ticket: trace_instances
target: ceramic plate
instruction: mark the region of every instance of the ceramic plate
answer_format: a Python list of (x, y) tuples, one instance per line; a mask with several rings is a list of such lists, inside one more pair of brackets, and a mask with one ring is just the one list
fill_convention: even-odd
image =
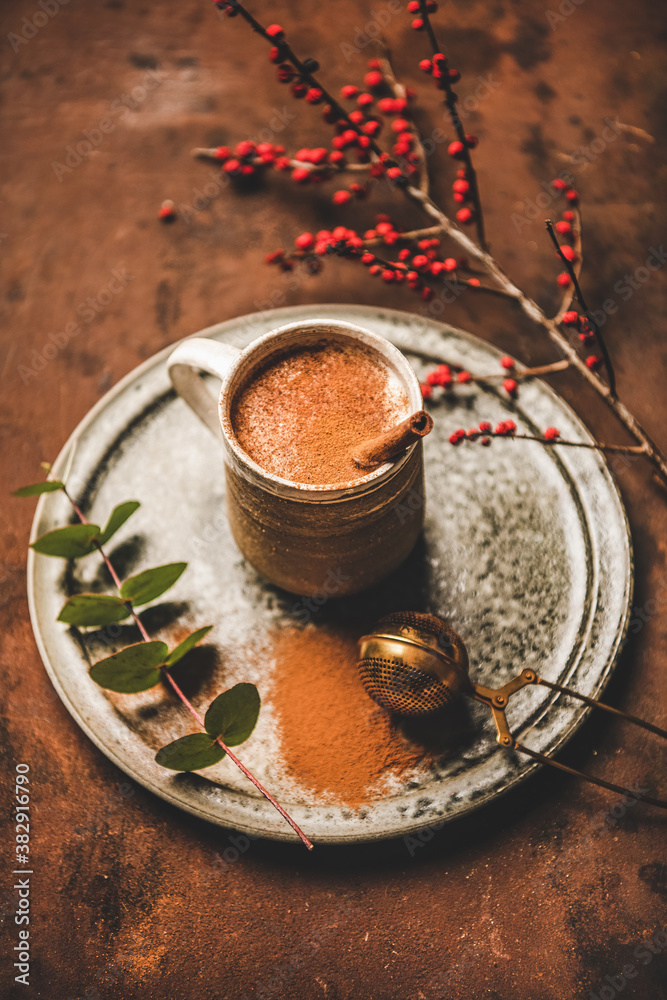
[[(436, 427), (425, 441), (427, 513), (423, 540), (398, 574), (371, 593), (354, 599), (355, 621), (401, 607), (439, 614), (454, 624), (468, 646), (473, 679), (497, 687), (526, 666), (595, 698), (608, 679), (627, 624), (632, 588), (631, 544), (623, 506), (603, 457), (597, 451), (508, 441), (452, 447), (447, 440), (453, 428), (512, 417), (529, 434), (553, 424), (570, 440), (593, 440), (578, 418), (548, 386), (536, 379), (523, 385), (515, 403), (497, 388), (459, 387), (433, 409)], [(215, 623), (186, 690), (203, 709), (219, 691), (242, 679), (257, 683), (265, 700), (256, 731), (238, 753), (316, 843), (359, 842), (405, 834), (479, 808), (527, 777), (537, 765), (497, 747), (491, 715), (478, 703), (466, 702), (431, 762), (372, 795), (361, 810), (316, 796), (282, 766), (279, 738), (270, 703), (273, 661), (263, 637), (291, 620), (295, 598), (263, 582), (237, 551), (224, 516), (224, 474), (220, 445), (170, 388), (165, 361), (173, 347), (157, 354), (121, 381), (85, 417), (57, 459), (52, 473), (66, 480), (93, 522), (102, 524), (115, 503), (137, 498), (143, 505), (114, 538), (111, 554), (122, 576), (159, 563), (187, 560), (190, 565), (163, 603), (148, 614), (149, 629), (172, 642), (187, 629)], [(45, 666), (64, 705), (93, 742), (130, 777), (178, 807), (223, 826), (274, 839), (293, 839), (293, 832), (229, 761), (197, 774), (175, 774), (154, 762), (157, 747), (196, 728), (185, 710), (161, 686), (141, 695), (117, 696), (102, 691), (88, 676), (89, 663), (115, 650), (96, 634), (85, 639), (56, 620), (61, 606), (73, 591), (107, 588), (94, 554), (72, 565), (30, 552), (28, 567), (29, 599), (34, 630)], [(411, 347), (431, 351), (480, 375), (499, 370), (498, 351), (465, 332), (400, 311), (340, 304), (279, 309), (231, 320), (196, 334), (243, 347), (267, 330), (295, 321), (323, 318), (353, 322), (385, 337), (405, 351), (421, 373), (424, 364), (409, 354)], [(587, 709), (568, 698), (529, 687), (510, 701), (509, 728), (527, 745), (544, 754), (556, 753), (584, 719)], [(69, 521), (72, 514), (64, 496), (55, 493), (39, 500), (32, 537)], [(326, 613), (309, 624), (316, 629), (327, 621)]]

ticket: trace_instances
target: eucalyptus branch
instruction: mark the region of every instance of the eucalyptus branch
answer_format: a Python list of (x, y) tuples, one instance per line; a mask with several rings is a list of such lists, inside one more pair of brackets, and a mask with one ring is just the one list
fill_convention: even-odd
[[(153, 687), (161, 681), (168, 684), (202, 729), (202, 733), (184, 737), (162, 748), (156, 756), (157, 762), (174, 770), (187, 771), (198, 770), (217, 762), (227, 755), (288, 823), (309, 850), (313, 845), (286, 811), (230, 749), (228, 742), (243, 743), (253, 730), (259, 711), (259, 696), (253, 684), (239, 684), (218, 696), (210, 706), (204, 719), (189, 701), (173, 677), (169, 668), (177, 662), (210, 630), (211, 625), (192, 633), (169, 653), (166, 643), (151, 639), (135, 608), (135, 604), (146, 604), (159, 597), (180, 575), (187, 564), (172, 564), (145, 571), (122, 582), (104, 548), (104, 544), (140, 505), (135, 501), (130, 501), (115, 508), (104, 531), (89, 522), (62, 482), (58, 480), (49, 480), (16, 490), (14, 496), (27, 497), (59, 491), (64, 493), (80, 523), (49, 531), (30, 545), (35, 551), (62, 558), (76, 558), (98, 551), (118, 592), (118, 598), (102, 595), (76, 595), (68, 600), (58, 618), (74, 626), (103, 626), (132, 616), (143, 642), (128, 647), (94, 664), (90, 676), (103, 687), (125, 693), (135, 693)], [(210, 751), (213, 746), (219, 748), (213, 756)]]

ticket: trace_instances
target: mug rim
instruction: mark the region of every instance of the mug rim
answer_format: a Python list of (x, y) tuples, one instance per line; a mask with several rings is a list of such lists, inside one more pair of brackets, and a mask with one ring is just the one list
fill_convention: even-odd
[(230, 415), (231, 399), (230, 388), (237, 375), (239, 367), (267, 343), (278, 340), (288, 334), (302, 329), (311, 331), (318, 328), (359, 340), (374, 348), (381, 358), (390, 358), (401, 375), (412, 412), (420, 408), (422, 397), (418, 379), (407, 359), (397, 347), (380, 335), (352, 323), (324, 317), (309, 321), (296, 321), (268, 331), (243, 349), (225, 375), (218, 398), (219, 417), (225, 446), (240, 465), (261, 481), (260, 485), (282, 494), (289, 490), (297, 499), (306, 500), (305, 494), (312, 494), (311, 499), (334, 499), (367, 491), (383, 482), (401, 468), (409, 459), (419, 442), (412, 444), (399, 458), (385, 463), (366, 475), (340, 483), (324, 484), (302, 483), (279, 476), (265, 469), (252, 459), (239, 443), (235, 435)]

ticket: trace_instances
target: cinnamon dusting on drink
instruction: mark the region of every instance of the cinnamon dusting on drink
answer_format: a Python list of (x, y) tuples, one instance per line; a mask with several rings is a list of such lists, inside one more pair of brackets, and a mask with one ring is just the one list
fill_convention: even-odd
[(322, 485), (341, 485), (357, 480), (369, 471), (360, 469), (352, 457), (354, 449), (363, 442), (376, 438), (405, 418), (409, 412), (408, 396), (398, 376), (361, 345), (328, 339), (317, 343), (295, 348), (271, 358), (250, 376), (233, 400), (231, 411), (232, 426), (239, 444), (253, 460), (265, 470), (293, 482)]

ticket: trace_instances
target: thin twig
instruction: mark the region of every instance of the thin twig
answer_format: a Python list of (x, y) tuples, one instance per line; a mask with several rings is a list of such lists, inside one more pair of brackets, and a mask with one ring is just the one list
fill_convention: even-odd
[(615, 376), (610, 356), (598, 325), (592, 313), (585, 302), (573, 265), (564, 254), (561, 246), (557, 238), (551, 220), (546, 220), (546, 228), (554, 245), (570, 276), (575, 291), (576, 297), (592, 328), (598, 341), (607, 372), (610, 392), (612, 396), (616, 398), (616, 387)]
[[(574, 217), (572, 225), (574, 235), (573, 244), (573, 248), (577, 255), (577, 259), (573, 266), (577, 279), (579, 279), (583, 265), (583, 250), (581, 213), (579, 209), (575, 207), (571, 209)], [(556, 314), (553, 318), (553, 321), (558, 324), (562, 322), (563, 315), (570, 309), (574, 293), (574, 285), (570, 284), (565, 290), (561, 300), (560, 306)]]
[[(278, 811), (297, 834), (308, 849), (312, 849), (313, 845), (295, 822), (284, 809), (225, 744), (219, 737), (216, 741), (247, 778), (253, 783), (262, 794)], [(204, 719), (190, 702), (174, 680), (169, 670), (163, 670), (162, 675), (164, 680), (168, 682), (177, 696), (188, 709), (201, 727), (205, 731)], [(96, 541), (95, 545), (104, 561), (115, 585), (120, 594), (122, 583), (102, 546)], [(133, 606), (131, 601), (124, 601), (138, 628), (144, 642), (152, 641)], [(65, 488), (64, 492), (82, 524), (89, 523)]]
[(602, 442), (576, 442), (559, 438), (547, 439), (539, 435), (517, 434), (506, 434), (491, 432), (482, 435), (480, 431), (480, 436), (495, 438), (505, 438), (513, 440), (526, 440), (538, 442), (546, 446), (562, 445), (570, 447), (584, 448), (619, 454), (635, 454), (640, 455), (645, 453), (644, 447), (638, 446), (630, 446), (606, 444)]
[[(485, 229), (477, 176), (473, 163), (463, 124), (457, 110), (457, 96), (452, 87), (448, 73), (448, 66), (444, 65), (441, 78), (444, 88), (445, 97), (444, 101), (457, 136), (463, 147), (463, 155), (466, 171), (466, 178), (470, 185), (470, 195), (473, 202), (475, 213), (475, 220), (479, 243), (484, 250), (488, 249), (486, 241)], [(419, 0), (420, 9), (419, 15), (423, 22), (432, 47), (434, 55), (445, 52), (439, 44), (427, 10), (426, 0)]]
[[(415, 152), (418, 156), (420, 165), (419, 182), (420, 189), (428, 195), (430, 188), (430, 180), (425, 151), (421, 137), (414, 120), (410, 117), (410, 130), (414, 138)], [(390, 88), (396, 97), (407, 100), (407, 91), (405, 86), (395, 77), (391, 63), (391, 51), (383, 39), (381, 43), (384, 54), (381, 60), (382, 72)]]

